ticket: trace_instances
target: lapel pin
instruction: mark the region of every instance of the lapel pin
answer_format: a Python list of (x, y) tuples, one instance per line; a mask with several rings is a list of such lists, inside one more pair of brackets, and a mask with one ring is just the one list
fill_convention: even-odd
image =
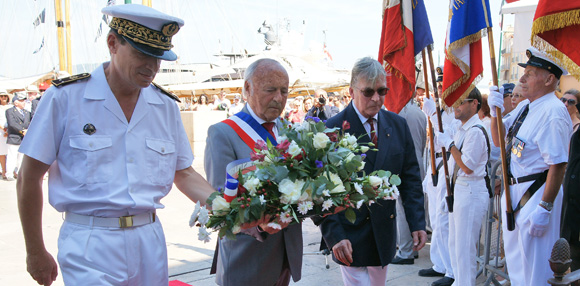
[(96, 129), (94, 125), (89, 123), (87, 124), (83, 127), (83, 132), (86, 134), (91, 135), (95, 133), (96, 131)]

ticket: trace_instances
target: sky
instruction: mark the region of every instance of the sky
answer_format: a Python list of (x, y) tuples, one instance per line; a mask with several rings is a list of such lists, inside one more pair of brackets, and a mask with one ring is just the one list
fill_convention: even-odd
[[(214, 55), (220, 52), (240, 52), (245, 50), (256, 54), (264, 49), (264, 36), (257, 32), (264, 21), (297, 32), (303, 39), (302, 49), (319, 49), (325, 41), (335, 68), (350, 69), (357, 58), (368, 56), (377, 58), (382, 22), (382, 0), (377, 0), (207, 0), (152, 0), (153, 8), (185, 19), (185, 25), (174, 38), (174, 50), (179, 56), (179, 62), (183, 64), (216, 62)], [(0, 4), (0, 26), (15, 28), (6, 30), (8, 40), (0, 44), (0, 76), (16, 77), (41, 73), (48, 67), (56, 66), (58, 62), (56, 50), (56, 31), (54, 27), (54, 0), (2, 0)], [(100, 63), (108, 58), (103, 36), (98, 37), (97, 30), (102, 23), (100, 9), (106, 5), (107, 0), (71, 1), (71, 32), (73, 51), (73, 63), (84, 62)], [(434, 61), (436, 65), (442, 64), (448, 13), (448, 0), (424, 0), (435, 43)], [(499, 18), (500, 0), (491, 0), (491, 12), (494, 29), (495, 54), (499, 49)], [(485, 86), (491, 79), (487, 39), (484, 39), (484, 80)], [(32, 23), (42, 10), (46, 8), (46, 22), (35, 28)], [(44, 45), (40, 52), (32, 54), (42, 43), (44, 38)], [(301, 40), (298, 36), (293, 43), (300, 46)], [(109, 30), (103, 27), (103, 35)], [(133, 0), (133, 4), (142, 2), (138, 0)], [(118, 5), (124, 1), (116, 0)]]

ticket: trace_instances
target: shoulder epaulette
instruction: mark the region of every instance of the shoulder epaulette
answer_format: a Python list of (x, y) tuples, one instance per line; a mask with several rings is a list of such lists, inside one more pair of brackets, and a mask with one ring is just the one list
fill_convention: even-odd
[(161, 91), (161, 92), (169, 97), (174, 100), (181, 103), (179, 97), (167, 90), (163, 88), (159, 85), (154, 82), (152, 82), (153, 87), (154, 86)]
[(54, 86), (58, 88), (69, 84), (77, 81), (89, 78), (91, 76), (90, 73), (81, 73), (83, 74), (74, 75), (72, 76), (51, 81)]

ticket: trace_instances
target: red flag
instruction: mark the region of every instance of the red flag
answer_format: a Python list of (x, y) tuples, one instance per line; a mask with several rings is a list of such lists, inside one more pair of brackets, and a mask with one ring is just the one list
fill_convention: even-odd
[[(415, 84), (415, 67), (414, 52), (413, 31), (406, 28), (403, 19), (404, 7), (402, 5), (409, 1), (384, 1), (384, 9), (382, 29), (379, 52), (379, 61), (384, 65), (387, 72), (387, 85), (389, 88), (389, 92), (385, 98), (385, 107), (390, 111), (397, 113), (404, 107), (411, 98)], [(413, 13), (410, 8), (408, 13)]]
[(532, 28), (532, 45), (540, 50), (544, 51), (557, 63), (565, 69), (578, 80), (580, 80), (580, 50), (577, 48), (580, 47), (580, 1), (552, 1), (540, 0), (537, 7)]

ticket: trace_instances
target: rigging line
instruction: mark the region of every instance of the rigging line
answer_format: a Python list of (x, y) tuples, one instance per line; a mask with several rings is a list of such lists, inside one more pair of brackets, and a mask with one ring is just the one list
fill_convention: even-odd
[[(219, 1), (215, 1), (216, 5), (218, 6), (218, 10), (219, 10), (226, 25), (229, 28), (230, 32), (236, 40), (240, 46), (241, 47), (243, 47), (242, 43), (237, 34), (238, 33), (235, 33), (233, 28), (229, 22), (228, 19), (234, 19), (226, 17), (226, 14), (221, 3)], [(233, 48), (233, 44), (232, 42), (232, 46)]]
[(194, 17), (191, 17), (193, 22), (194, 22), (194, 26), (197, 33), (203, 49), (207, 60), (209, 63), (211, 59), (208, 53), (208, 49), (207, 48), (204, 40), (200, 30), (200, 25), (197, 24), (199, 24), (196, 20), (202, 18), (198, 16), (200, 15), (195, 15), (195, 9), (192, 9), (191, 11), (191, 15)]

